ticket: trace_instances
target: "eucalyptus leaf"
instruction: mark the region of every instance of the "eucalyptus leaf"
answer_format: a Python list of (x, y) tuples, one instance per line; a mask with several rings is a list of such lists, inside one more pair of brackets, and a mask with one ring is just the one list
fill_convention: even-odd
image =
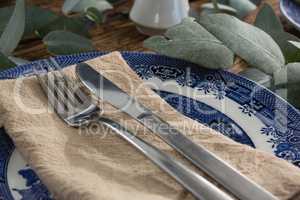
[(231, 67), (233, 64), (234, 55), (232, 51), (227, 48), (224, 44), (202, 27), (202, 26), (195, 22), (193, 18), (186, 18), (182, 23), (171, 28), (166, 31), (165, 36), (154, 36), (148, 39), (144, 42), (144, 46), (156, 51), (162, 54), (169, 56), (183, 59), (188, 61), (193, 62), (208, 68), (217, 69), (223, 69)]
[(105, 10), (112, 9), (112, 6), (108, 1), (104, 0), (65, 0), (63, 7), (63, 13), (66, 14), (70, 13), (71, 12), (85, 12), (90, 8), (92, 7), (97, 9), (101, 12)]
[(117, 4), (118, 3), (128, 1), (126, 0), (106, 0), (111, 4)]
[(218, 10), (215, 9), (213, 4), (211, 3), (206, 3), (202, 5), (201, 8), (202, 11), (201, 12), (202, 15), (216, 13), (220, 12), (225, 13), (232, 15), (237, 15), (237, 11), (233, 8), (229, 6), (225, 5), (219, 3), (218, 6)]
[(14, 7), (12, 6), (8, 6), (10, 7), (6, 7), (0, 8), (0, 31), (1, 35), (2, 33), (6, 27), (7, 23), (8, 24), (10, 17), (11, 17), (14, 10)]
[(236, 14), (239, 18), (243, 18), (244, 17), (250, 12), (256, 9), (257, 7), (252, 1), (248, 0), (218, 0), (219, 4), (227, 5), (227, 6), (231, 7), (236, 10)]
[(262, 0), (252, 0), (250, 1), (256, 5), (260, 5), (258, 4), (262, 3)]
[[(58, 18), (58, 15), (57, 15), (53, 12), (47, 9), (44, 9), (40, 7), (32, 5), (26, 7), (26, 15), (25, 28), (24, 32), (23, 37), (28, 37), (32, 35), (35, 31), (52, 22)], [(6, 7), (0, 8), (0, 34), (3, 32), (14, 10), (14, 7), (9, 6), (11, 7)]]
[(287, 32), (276, 32), (278, 33), (273, 33), (273, 36), (272, 36), (276, 42), (277, 42), (281, 49), (285, 57), (286, 63), (296, 62), (300, 62), (300, 53), (299, 49), (292, 44), (287, 41), (293, 40), (296, 41), (300, 41), (297, 37)]
[(36, 34), (40, 37), (42, 38), (46, 36), (49, 33), (53, 31), (60, 30), (62, 30), (71, 32), (87, 37), (89, 36), (88, 28), (85, 22), (80, 18), (71, 18), (63, 16), (61, 16), (49, 24), (44, 25), (43, 27), (37, 30), (36, 29)]
[(69, 14), (72, 10), (81, 0), (65, 0), (62, 8), (62, 12), (65, 14)]
[(279, 71), (274, 74), (274, 84), (273, 91), (280, 96), (285, 99), (290, 103), (298, 108), (300, 108), (300, 86), (299, 88), (300, 80), (300, 63), (290, 63), (285, 67), (283, 68)]
[(25, 27), (25, 1), (23, 0), (17, 0), (16, 3), (14, 11), (0, 38), (0, 50), (3, 54), (8, 55), (13, 52), (13, 51), (17, 46), (23, 35)]
[[(230, 0), (218, 0), (218, 2), (223, 4), (230, 5)], [(263, 1), (261, 0), (248, 0), (251, 2), (255, 5), (257, 5)]]
[(218, 4), (229, 5), (229, 0), (217, 0)]
[(281, 51), (279, 47), (274, 40), (270, 36), (260, 29), (259, 29), (232, 16), (224, 14), (214, 14), (210, 15), (207, 15), (200, 18), (199, 23), (226, 45), (229, 48), (246, 61), (252, 66), (257, 68), (263, 71), (268, 74), (272, 74), (276, 71), (280, 69), (284, 65), (285, 61)]
[(103, 13), (99, 11), (99, 10), (93, 7), (89, 7), (91, 8), (88, 8), (85, 14), (86, 17), (92, 21), (94, 21), (96, 23), (100, 24), (104, 22), (104, 17)]
[(249, 0), (229, 0), (229, 6), (233, 7), (236, 11), (237, 9), (237, 15), (241, 18), (245, 17), (248, 13), (256, 9), (257, 8), (256, 5)]
[(288, 41), (292, 40), (298, 42), (300, 42), (300, 40), (295, 36), (289, 33), (285, 32), (279, 18), (276, 15), (274, 11), (270, 5), (268, 4), (264, 4), (264, 5), (261, 9), (257, 15), (255, 23), (256, 24), (254, 25), (263, 30), (271, 36), (276, 42), (280, 47), (287, 63), (300, 61), (300, 53), (298, 49)]
[(3, 54), (0, 52), (0, 70), (2, 70), (10, 68), (16, 66), (15, 63), (14, 63), (10, 60)]
[(300, 50), (300, 42), (294, 41), (287, 41), (296, 47)]
[(71, 32), (63, 31), (53, 31), (46, 35), (43, 39), (44, 44), (47, 46), (48, 51), (54, 54), (59, 55), (76, 53), (89, 51), (94, 50), (91, 40), (90, 40), (79, 35)]
[(296, 83), (300, 83), (300, 63), (290, 63), (288, 64), (280, 70), (274, 73), (274, 76), (275, 84), (284, 84), (289, 83), (287, 84)]
[(280, 20), (276, 15), (272, 7), (267, 3), (265, 3), (258, 13), (256, 17), (256, 19), (254, 23), (255, 26), (265, 31), (265, 32), (270, 33), (278, 31), (283, 31), (283, 25), (282, 25)]
[(60, 17), (53, 12), (47, 9), (44, 9), (40, 7), (36, 6), (28, 6), (26, 10), (26, 20), (25, 33), (23, 33), (27, 36), (32, 35), (36, 31), (42, 28), (46, 25), (50, 24), (56, 20)]

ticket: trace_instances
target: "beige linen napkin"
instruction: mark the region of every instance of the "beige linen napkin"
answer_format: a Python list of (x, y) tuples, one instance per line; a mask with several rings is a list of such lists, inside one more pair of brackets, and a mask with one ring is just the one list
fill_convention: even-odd
[[(15, 143), (18, 149), (57, 199), (75, 200), (79, 199), (86, 200), (110, 200), (129, 199), (133, 200), (174, 199), (193, 199), (193, 197), (171, 178), (153, 164), (133, 147), (116, 135), (107, 133), (103, 128), (91, 127), (83, 129), (70, 128), (54, 113), (49, 110), (47, 100), (35, 77), (0, 81), (0, 99), (1, 123)], [(96, 58), (87, 62), (127, 92), (135, 96), (149, 108), (157, 111), (160, 116), (185, 133), (195, 142), (203, 145), (223, 159), (281, 199), (300, 199), (300, 170), (287, 162), (267, 153), (241, 145), (206, 127), (184, 116), (173, 109), (149, 88), (143, 85), (143, 81), (131, 70), (118, 52), (114, 52), (105, 56)], [(190, 164), (159, 139), (139, 125), (136, 121), (125, 114), (119, 112), (107, 103), (101, 104), (105, 111), (104, 115), (110, 117), (141, 137), (188, 164)], [(74, 67), (68, 67), (67, 72), (74, 77)]]

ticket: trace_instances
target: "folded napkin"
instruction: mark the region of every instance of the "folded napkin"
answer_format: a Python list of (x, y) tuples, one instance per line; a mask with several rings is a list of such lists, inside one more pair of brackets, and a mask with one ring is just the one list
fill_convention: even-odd
[[(54, 113), (49, 108), (46, 97), (42, 91), (35, 77), (28, 77), (14, 80), (8, 80), (0, 81), (0, 121), (24, 157), (33, 168), (56, 199), (77, 200), (93, 200), (106, 199), (110, 200), (129, 199), (133, 200), (174, 199), (194, 199), (191, 195), (132, 146), (115, 134), (108, 134), (109, 130), (102, 128), (86, 128), (78, 129), (69, 127)], [(117, 51), (112, 53), (86, 62), (131, 95), (135, 96), (145, 105), (149, 108), (156, 111), (160, 116), (186, 134), (195, 142), (203, 145), (233, 166), (281, 199), (300, 199), (300, 170), (287, 162), (267, 153), (239, 144), (179, 113), (175, 110), (144, 84), (142, 80), (133, 72)], [(181, 161), (192, 167), (189, 162), (184, 159), (167, 145), (126, 114), (119, 112), (108, 103), (100, 102), (101, 106), (104, 110), (104, 115), (118, 122), (147, 141), (179, 159)], [(74, 78), (74, 65), (66, 69), (66, 73)]]

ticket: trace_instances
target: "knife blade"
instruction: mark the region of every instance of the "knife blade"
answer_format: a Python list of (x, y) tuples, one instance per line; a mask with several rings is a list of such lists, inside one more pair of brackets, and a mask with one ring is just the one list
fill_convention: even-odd
[(154, 133), (189, 160), (197, 167), (205, 172), (239, 199), (244, 200), (262, 199), (267, 200), (279, 200), (276, 197), (259, 185), (242, 174), (225, 162), (199, 144), (196, 144), (187, 137), (137, 101), (126, 93), (87, 64), (85, 63), (81, 63), (76, 66), (76, 74), (86, 88), (90, 90), (92, 94), (103, 100), (108, 102), (129, 115), (134, 118)]

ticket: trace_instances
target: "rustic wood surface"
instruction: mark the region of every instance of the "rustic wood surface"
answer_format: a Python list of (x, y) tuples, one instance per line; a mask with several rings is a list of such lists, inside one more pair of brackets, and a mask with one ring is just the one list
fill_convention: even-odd
[[(99, 25), (94, 28), (92, 28), (90, 32), (92, 40), (95, 46), (98, 50), (107, 51), (123, 50), (128, 51), (149, 51), (142, 46), (143, 42), (147, 37), (147, 36), (140, 34), (136, 29), (135, 25), (126, 17), (112, 17), (112, 19), (108, 22), (102, 25)], [(42, 58), (45, 58), (50, 56), (41, 40), (36, 38), (33, 38), (22, 41), (15, 53), (16, 56), (30, 60), (34, 60)], [(46, 8), (50, 9), (55, 12), (61, 14), (61, 7), (63, 3), (63, 0), (28, 0), (27, 2)], [(114, 13), (125, 12), (129, 10), (132, 4), (132, 0), (128, 0), (127, 3), (123, 3), (117, 6), (112, 13), (112, 16), (114, 16)], [(234, 67), (230, 70), (236, 73), (244, 69), (248, 65), (240, 59), (236, 58)], [(195, 0), (191, 2), (191, 8), (196, 11), (200, 13), (200, 6), (209, 0)], [(267, 2), (271, 4), (276, 11), (280, 17), (280, 13), (278, 4), (278, 0), (263, 0), (263, 2)], [(245, 21), (251, 23), (254, 21), (257, 11), (255, 11), (245, 18)], [(13, 1), (0, 1), (0, 6), (4, 6), (15, 3)], [(293, 33), (293, 30), (290, 26), (286, 26), (289, 31)]]

